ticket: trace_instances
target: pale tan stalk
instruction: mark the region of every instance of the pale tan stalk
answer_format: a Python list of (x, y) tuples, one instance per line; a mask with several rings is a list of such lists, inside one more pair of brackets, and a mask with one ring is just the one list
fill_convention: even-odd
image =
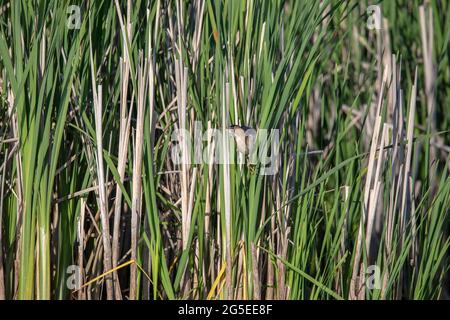
[[(98, 85), (98, 92), (94, 91), (95, 126), (97, 150), (97, 169), (98, 191), (98, 204), (101, 216), (103, 245), (104, 251), (103, 255), (104, 265), (104, 272), (112, 269), (111, 243), (110, 240), (109, 224), (107, 203), (106, 194), (104, 170), (103, 160), (102, 125), (102, 86)], [(106, 276), (107, 297), (108, 301), (113, 299), (113, 289), (112, 276)]]
[[(421, 36), (425, 79), (425, 93), (428, 115), (427, 120), (430, 133), (436, 133), (436, 107), (435, 102), (437, 74), (435, 66), (433, 62), (434, 41), (433, 14), (429, 1), (425, 1), (425, 5), (421, 5), (419, 8), (419, 19), (421, 32)], [(430, 160), (429, 158), (430, 167), (437, 159), (437, 149), (435, 146), (437, 137), (433, 136), (430, 139)], [(431, 193), (434, 193), (437, 186), (435, 176), (435, 172), (431, 168), (429, 180), (432, 187)]]
[[(140, 223), (142, 203), (142, 159), (144, 139), (144, 115), (145, 117), (144, 107), (146, 100), (146, 94), (148, 75), (148, 60), (144, 63), (142, 55), (140, 51), (140, 65), (138, 71), (138, 86), (137, 91), (138, 95), (137, 104), (137, 115), (136, 126), (135, 147), (133, 165), (132, 193), (131, 242), (131, 259), (137, 262), (137, 254), (140, 231)], [(129, 299), (134, 301), (137, 297), (137, 269), (136, 264), (131, 264), (130, 269), (130, 292)]]

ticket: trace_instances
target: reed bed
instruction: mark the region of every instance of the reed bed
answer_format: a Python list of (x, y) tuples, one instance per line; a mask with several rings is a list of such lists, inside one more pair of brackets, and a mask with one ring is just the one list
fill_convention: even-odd
[[(0, 299), (281, 299), (304, 300), (327, 299), (449, 299), (450, 128), (450, 1), (381, 1), (368, 12), (369, 2), (348, 0), (295, 1), (127, 0), (0, 0)], [(259, 147), (272, 160), (270, 172), (239, 154), (224, 130), (234, 123), (277, 134), (279, 143)]]

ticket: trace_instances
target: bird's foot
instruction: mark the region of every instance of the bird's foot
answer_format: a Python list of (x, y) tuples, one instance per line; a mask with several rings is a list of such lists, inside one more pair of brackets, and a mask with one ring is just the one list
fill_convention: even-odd
[(256, 174), (257, 169), (255, 164), (247, 164), (250, 174), (254, 175), (255, 174)]

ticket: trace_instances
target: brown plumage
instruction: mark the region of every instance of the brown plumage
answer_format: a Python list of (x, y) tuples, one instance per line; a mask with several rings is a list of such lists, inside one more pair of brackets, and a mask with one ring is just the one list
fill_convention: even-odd
[(238, 151), (243, 154), (246, 155), (250, 154), (254, 146), (256, 135), (256, 130), (252, 128), (247, 126), (232, 125), (228, 128), (233, 136), (234, 136)]

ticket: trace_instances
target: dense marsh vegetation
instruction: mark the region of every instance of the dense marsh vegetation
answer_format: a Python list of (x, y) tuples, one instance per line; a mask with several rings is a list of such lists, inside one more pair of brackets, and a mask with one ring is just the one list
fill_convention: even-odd
[[(449, 299), (450, 137), (450, 1), (401, 0), (376, 2), (332, 0), (244, 0), (151, 0), (0, 0), (0, 299)], [(223, 130), (233, 124), (279, 133), (279, 143), (267, 154), (274, 160), (272, 174), (261, 174), (261, 165), (214, 162), (216, 148), (223, 150), (219, 157), (246, 160), (224, 134), (216, 136), (206, 129)], [(200, 129), (201, 145), (191, 143)], [(180, 130), (189, 133), (183, 137), (176, 134)], [(178, 149), (181, 161), (173, 160)]]

